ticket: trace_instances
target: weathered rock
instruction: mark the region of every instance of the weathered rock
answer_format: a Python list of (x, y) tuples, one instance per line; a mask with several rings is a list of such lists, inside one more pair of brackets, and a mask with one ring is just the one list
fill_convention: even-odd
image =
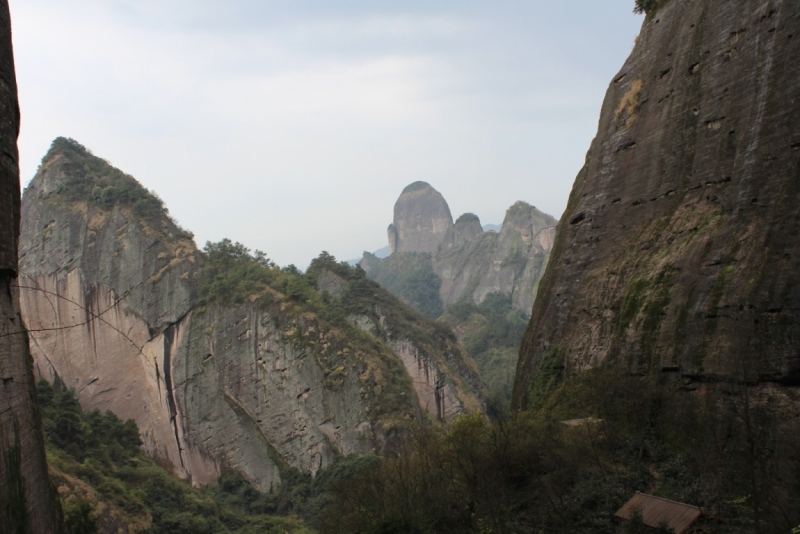
[(479, 217), (471, 213), (464, 213), (456, 221), (452, 233), (446, 236), (445, 241), (449, 247), (461, 247), (483, 232)]
[[(22, 294), (23, 313), (30, 325), (37, 374), (52, 380), (57, 374), (75, 393), (84, 408), (110, 410), (123, 419), (136, 419), (147, 452), (170, 463), (175, 473), (199, 485), (215, 480), (224, 465), (240, 471), (257, 487), (268, 491), (280, 483), (282, 470), (291, 466), (313, 474), (340, 455), (380, 450), (387, 437), (415, 418), (415, 406), (428, 402), (427, 392), (413, 386), (404, 355), (393, 351), (388, 337), (369, 336), (342, 318), (339, 324), (320, 319), (316, 310), (267, 286), (238, 304), (197, 304), (197, 288), (204, 260), (188, 234), (173, 223), (162, 209), (147, 211), (141, 204), (124, 201), (142, 193), (142, 187), (73, 141), (57, 140), (24, 195), (20, 256), (25, 288)], [(412, 334), (407, 338), (420, 347), (419, 364), (439, 379), (444, 400), (437, 414), (444, 421), (459, 413), (481, 410), (482, 385), (473, 373), (474, 363), (443, 339), (440, 347), (425, 345)], [(314, 277), (322, 297), (347, 300), (354, 282), (320, 268)], [(360, 293), (362, 300), (379, 299), (389, 315), (413, 313), (412, 323), (428, 323), (360, 273), (360, 282), (373, 284)], [(84, 199), (65, 187), (78, 188), (90, 197)], [(356, 273), (327, 257), (333, 267)], [(443, 353), (466, 360), (458, 366)], [(109, 186), (106, 175), (122, 181)], [(375, 322), (380, 329), (391, 321)]]
[(798, 203), (800, 199), (800, 76), (800, 3), (776, 0), (744, 0), (733, 2), (672, 0), (646, 19), (632, 55), (610, 85), (600, 117), (599, 130), (574, 185), (556, 240), (520, 353), (514, 396), (515, 407), (524, 407), (531, 378), (546, 352), (562, 349), (567, 371), (580, 371), (610, 359), (622, 361), (636, 372), (674, 370), (690, 376), (795, 382), (800, 379), (800, 286), (797, 282), (800, 254)]
[(388, 228), (390, 252), (418, 252), (437, 253), (447, 233), (453, 229), (453, 220), (448, 206), (442, 195), (427, 183), (419, 181), (411, 184), (404, 189), (394, 206), (394, 222)]
[[(419, 295), (403, 293), (406, 286), (419, 292), (421, 283), (403, 283), (404, 277), (420, 277), (416, 273), (429, 265), (441, 281), (437, 306), (439, 313), (450, 304), (462, 301), (479, 303), (490, 293), (499, 292), (511, 296), (515, 308), (529, 313), (535, 299), (539, 281), (543, 273), (554, 238), (557, 220), (524, 202), (516, 202), (507, 212), (500, 233), (483, 231), (479, 218), (472, 213), (462, 214), (454, 225), (447, 226), (443, 234), (430, 234), (425, 242), (419, 235), (427, 228), (432, 228), (434, 224), (420, 225), (415, 242), (437, 243), (436, 247), (420, 247), (414, 251), (398, 251), (384, 260), (365, 252), (360, 264), (370, 277), (396, 293), (402, 298), (413, 305), (421, 300)], [(420, 181), (410, 185), (406, 190), (424, 192), (425, 198), (435, 197), (435, 203), (446, 203), (439, 193)], [(404, 191), (397, 203), (403, 205), (403, 213), (410, 212), (411, 199), (416, 198)], [(398, 219), (396, 214), (395, 225), (390, 226), (390, 247)], [(427, 305), (425, 312), (434, 307)]]
[(512, 296), (513, 307), (528, 313), (535, 299), (539, 281), (544, 271), (555, 234), (557, 220), (524, 202), (517, 202), (507, 211), (500, 233), (486, 232), (475, 234), (460, 247), (456, 246), (450, 251), (434, 258), (434, 269), (442, 280), (440, 295), (445, 307), (466, 298), (480, 304), (487, 294), (498, 292)]
[(59, 512), (47, 471), (41, 420), (37, 403), (26, 329), (20, 314), (18, 282), (18, 255), (17, 248), (20, 225), (20, 191), (17, 140), (20, 118), (11, 34), (11, 26), (8, 2), (4, 0), (0, 4), (0, 151), (3, 155), (0, 159), (0, 532), (46, 534), (60, 531)]

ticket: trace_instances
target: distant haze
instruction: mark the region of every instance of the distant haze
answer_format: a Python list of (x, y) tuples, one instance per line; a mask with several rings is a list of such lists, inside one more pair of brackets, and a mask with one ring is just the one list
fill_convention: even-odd
[(72, 137), (158, 193), (179, 223), (196, 234), (198, 244), (227, 237), (264, 251), (279, 264), (295, 263), (302, 268), (323, 249), (344, 260), (384, 246), (394, 203), (404, 186), (416, 180), (426, 180), (446, 197), (454, 217), (472, 211), (484, 221), (498, 223), (515, 200), (524, 200), (559, 218), (594, 133), (605, 88), (630, 51), (642, 20), (632, 14), (633, 0), (515, 1), (364, 2), (228, 0), (10, 0), (22, 118), (20, 145), (23, 183), (28, 183), (53, 138), (60, 135)]

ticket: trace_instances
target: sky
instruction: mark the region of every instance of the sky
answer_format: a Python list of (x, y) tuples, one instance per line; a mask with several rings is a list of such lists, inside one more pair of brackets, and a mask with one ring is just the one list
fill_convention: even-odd
[(304, 267), (324, 249), (344, 261), (385, 246), (395, 200), (407, 184), (423, 179), (443, 194), (455, 218), (463, 212), (475, 212), (483, 223), (500, 224), (508, 207), (522, 199), (559, 218), (595, 132), (605, 90), (631, 50), (643, 19), (632, 14), (633, 0), (422, 0), (396, 1), (315, 0), (9, 0), (22, 121), (19, 143), (23, 186), (29, 182), (55, 136), (71, 137), (157, 193), (182, 227), (194, 232), (198, 246), (226, 237), (267, 253), (277, 264)]

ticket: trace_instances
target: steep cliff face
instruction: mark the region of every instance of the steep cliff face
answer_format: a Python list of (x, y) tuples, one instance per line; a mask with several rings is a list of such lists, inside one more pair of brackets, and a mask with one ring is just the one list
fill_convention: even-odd
[(404, 189), (394, 206), (394, 219), (388, 230), (390, 253), (399, 252), (415, 252), (436, 253), (448, 232), (452, 232), (453, 226), (453, 220), (448, 206), (442, 195), (427, 183), (419, 181), (411, 184)]
[(488, 294), (497, 292), (512, 296), (512, 301), (515, 308), (529, 313), (535, 299), (539, 281), (544, 271), (555, 234), (557, 220), (524, 202), (517, 202), (507, 211), (499, 234), (492, 232), (472, 233), (473, 237), (458, 247), (458, 240), (453, 248), (434, 258), (434, 269), (442, 280), (440, 295), (445, 307), (463, 300), (481, 303)]
[(181, 322), (189, 313), (197, 281), (200, 257), (190, 237), (162, 214), (147, 219), (133, 215), (133, 206), (120, 203), (102, 206), (93, 201), (72, 197), (86, 172), (84, 162), (93, 164), (93, 174), (103, 177), (113, 168), (65, 140), (55, 143), (24, 195), (20, 255), (22, 312), (29, 327), (36, 374), (52, 381), (57, 374), (75, 392), (84, 407), (110, 410), (123, 419), (134, 418), (142, 431), (146, 449), (152, 454), (168, 460), (183, 477), (201, 471), (200, 481), (217, 468), (193, 449), (182, 451), (174, 411), (173, 386), (168, 380), (171, 364), (164, 332)]
[[(512, 296), (514, 308), (529, 313), (554, 240), (557, 220), (524, 202), (516, 202), (507, 212), (500, 233), (483, 231), (479, 218), (472, 213), (462, 214), (453, 225), (445, 199), (434, 189), (423, 182), (416, 182), (406, 188), (395, 205), (395, 219), (389, 230), (391, 244), (406, 241), (404, 246), (395, 245), (392, 256), (382, 260), (366, 252), (360, 264), (370, 277), (385, 286), (428, 315), (437, 316), (449, 305), (462, 301), (480, 303), (488, 294), (498, 292)], [(426, 282), (428, 269), (433, 270), (441, 282), (437, 288)], [(414, 228), (413, 239), (402, 238), (396, 228)], [(436, 297), (427, 293), (438, 292), (438, 302), (433, 306), (428, 302)], [(410, 235), (407, 229), (403, 235)], [(416, 294), (424, 290), (424, 295)]]
[(800, 378), (800, 316), (797, 311), (800, 293), (796, 275), (800, 262), (798, 202), (800, 198), (800, 78), (797, 73), (800, 50), (800, 3), (784, 1), (745, 0), (730, 2), (672, 0), (647, 18), (632, 54), (609, 87), (601, 113), (598, 132), (573, 187), (521, 349), (514, 392), (514, 405), (524, 407), (533, 374), (546, 354), (561, 356), (568, 371), (590, 368), (606, 360), (619, 360), (636, 372), (677, 371), (689, 377), (725, 376), (738, 379), (795, 382)]
[[(289, 466), (313, 473), (340, 455), (368, 452), (380, 446), (429, 405), (428, 393), (413, 383), (405, 354), (387, 341), (366, 333), (335, 310), (323, 292), (346, 300), (353, 282), (338, 275), (317, 275), (322, 294), (302, 274), (283, 271), (238, 246), (223, 242), (208, 257), (196, 250), (190, 234), (176, 226), (156, 199), (133, 180), (72, 141), (58, 139), (24, 194), (20, 253), (23, 278), (22, 309), (30, 328), (37, 374), (51, 380), (58, 375), (87, 409), (111, 410), (120, 417), (137, 420), (147, 452), (168, 462), (176, 473), (199, 485), (214, 480), (224, 464), (240, 471), (258, 487), (267, 491), (280, 483), (282, 471)], [(442, 410), (427, 410), (444, 421), (461, 412), (481, 410), (482, 384), (464, 384), (473, 378), (438, 355), (452, 350), (447, 344), (430, 348), (416, 363), (433, 377), (445, 377), (436, 384), (443, 399)], [(392, 297), (373, 283), (366, 298)], [(474, 368), (465, 354), (455, 352), (465, 370)], [(385, 306), (395, 314), (402, 305), (396, 298)], [(233, 287), (244, 273), (250, 277), (242, 290)], [(330, 261), (334, 266), (357, 278), (354, 270)], [(422, 342), (412, 334), (407, 341), (416, 347)], [(414, 320), (426, 323), (417, 313)]]
[(20, 188), (17, 141), (20, 118), (11, 34), (11, 25), (8, 2), (4, 0), (0, 4), (0, 150), (3, 156), (0, 160), (0, 532), (41, 534), (58, 532), (61, 526), (55, 493), (48, 477), (41, 420), (37, 404), (26, 328), (20, 313), (18, 257), (17, 249), (20, 227)]

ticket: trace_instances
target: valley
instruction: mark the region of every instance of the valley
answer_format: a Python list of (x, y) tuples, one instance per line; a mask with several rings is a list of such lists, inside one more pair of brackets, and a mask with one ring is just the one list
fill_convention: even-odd
[[(20, 195), (18, 166), (0, 166), (0, 197), (11, 209), (0, 211), (0, 319), (0, 532), (29, 533), (511, 534), (568, 533), (799, 533), (800, 525), (800, 287), (797, 282), (800, 240), (800, 4), (778, 0), (637, 0), (630, 7), (644, 19), (632, 52), (608, 85), (596, 132), (560, 220), (531, 205), (539, 199), (509, 199), (502, 225), (486, 225), (471, 211), (454, 218), (443, 195), (425, 180), (410, 181), (396, 199), (384, 249), (342, 262), (323, 249), (305, 270), (279, 265), (262, 251), (226, 237), (199, 246), (155, 192), (70, 137), (55, 138), (30, 183)], [(19, 123), (11, 56), (0, 34), (0, 112), (0, 141), (13, 162)]]

